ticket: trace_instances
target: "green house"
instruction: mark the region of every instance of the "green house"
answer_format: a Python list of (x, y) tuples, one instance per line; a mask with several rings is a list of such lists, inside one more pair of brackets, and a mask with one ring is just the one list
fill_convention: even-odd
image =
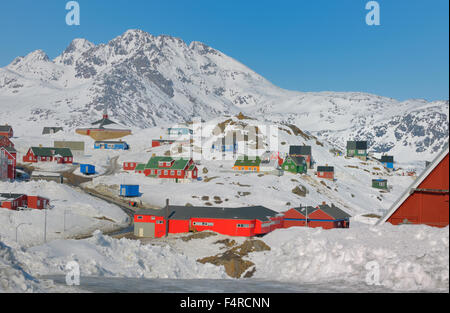
[(300, 156), (294, 156), (290, 155), (288, 156), (287, 156), (283, 163), (281, 167), (284, 170), (295, 174), (300, 173), (306, 173), (307, 171), (307, 164), (305, 158)]
[(367, 150), (367, 141), (348, 141), (347, 144), (347, 156), (350, 157), (355, 157), (359, 158), (363, 160), (366, 160), (368, 155)]
[(373, 179), (372, 182), (372, 187), (378, 189), (382, 189), (387, 190), (388, 188), (387, 180), (385, 179)]

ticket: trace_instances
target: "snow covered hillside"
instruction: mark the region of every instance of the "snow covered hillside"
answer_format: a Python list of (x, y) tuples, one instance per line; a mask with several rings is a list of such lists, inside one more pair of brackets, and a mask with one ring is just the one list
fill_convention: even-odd
[(41, 50), (34, 51), (24, 57), (18, 57), (9, 65), (0, 69), (0, 124), (5, 123), (15, 126), (15, 131), (29, 133), (30, 126), (40, 130), (45, 126), (63, 126), (69, 130), (98, 119), (105, 107), (113, 119), (122, 124), (139, 129), (189, 120), (194, 116), (200, 116), (206, 120), (242, 112), (263, 121), (282, 122), (293, 124), (316, 135), (322, 140), (328, 140), (342, 147), (348, 139), (368, 139), (372, 151), (394, 153), (413, 160), (431, 159), (448, 139), (449, 101), (427, 102), (423, 100), (399, 101), (366, 93), (346, 92), (297, 92), (280, 89), (239, 62), (200, 42), (193, 42), (188, 45), (180, 39), (169, 36), (154, 36), (139, 30), (130, 30), (105, 44), (95, 45), (84, 39), (75, 39), (61, 55), (52, 60)]
[[(279, 212), (301, 204), (315, 206), (323, 202), (334, 203), (352, 216), (369, 213), (382, 215), (413, 180), (412, 177), (402, 176), (403, 171), (388, 172), (377, 160), (362, 161), (358, 159), (349, 159), (343, 156), (336, 156), (332, 151), (334, 146), (302, 133), (296, 134), (291, 127), (281, 124), (277, 124), (279, 148), (281, 155), (287, 154), (290, 145), (311, 145), (315, 166), (328, 165), (335, 167), (335, 181), (316, 178), (314, 169), (310, 169), (306, 175), (293, 174), (286, 172), (281, 176), (268, 173), (242, 173), (231, 170), (234, 164), (233, 155), (210, 152), (212, 143), (234, 125), (228, 125), (221, 134), (214, 135), (214, 126), (224, 123), (224, 119), (214, 119), (203, 125), (202, 140), (202, 148), (207, 157), (200, 161), (199, 171), (202, 181), (183, 184), (151, 178), (132, 172), (119, 171), (112, 175), (98, 176), (84, 186), (92, 188), (109, 186), (111, 194), (119, 194), (118, 185), (123, 183), (132, 184), (139, 184), (142, 197), (138, 199), (153, 206), (162, 207), (168, 197), (172, 204), (183, 205), (239, 206), (262, 205)], [(170, 150), (170, 146), (150, 148), (150, 138), (158, 138), (164, 135), (165, 130), (159, 126), (135, 132), (125, 140), (131, 145), (131, 151), (95, 151), (90, 146), (87, 154), (92, 156), (83, 160), (96, 163), (100, 166), (105, 165), (106, 157), (119, 156), (118, 163), (137, 161), (145, 164), (153, 154), (164, 155)], [(391, 187), (390, 192), (380, 191), (371, 187), (372, 178), (387, 178)], [(248, 125), (262, 125), (258, 120), (239, 120), (234, 116), (230, 120)], [(261, 134), (262, 141), (259, 153), (263, 152), (270, 139)], [(185, 150), (178, 154), (172, 150), (172, 156), (189, 156), (189, 152)], [(399, 161), (398, 167), (408, 168), (414, 164)], [(418, 168), (418, 173), (424, 168), (424, 164)], [(296, 188), (305, 192), (299, 194)]]

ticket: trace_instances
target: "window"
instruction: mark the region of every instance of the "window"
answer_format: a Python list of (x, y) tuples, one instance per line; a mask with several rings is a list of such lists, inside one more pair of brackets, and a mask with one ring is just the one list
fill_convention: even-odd
[(162, 224), (165, 222), (160, 220), (155, 222), (157, 223), (155, 224)]
[(178, 170), (177, 173), (178, 176), (181, 176), (182, 175), (182, 171), (180, 170)]
[(358, 150), (358, 154), (365, 154), (365, 150)]
[(193, 225), (196, 226), (214, 226), (214, 223), (208, 222), (193, 222)]
[(151, 220), (155, 220), (155, 216), (151, 216)]
[(248, 224), (237, 224), (237, 227), (240, 228), (250, 228), (250, 225)]
[(164, 170), (164, 175), (167, 176), (168, 175), (168, 171), (166, 170)]
[(142, 220), (143, 218), (143, 216), (138, 216), (137, 218), (138, 220)]
[(175, 175), (175, 171), (173, 170), (171, 170), (170, 173), (171, 176), (174, 176)]

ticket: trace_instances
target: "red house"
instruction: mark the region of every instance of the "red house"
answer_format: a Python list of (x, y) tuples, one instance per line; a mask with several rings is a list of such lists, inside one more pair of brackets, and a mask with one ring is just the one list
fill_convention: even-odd
[(7, 179), (11, 180), (15, 179), (16, 175), (16, 158), (17, 154), (16, 150), (12, 147), (0, 147), (0, 180), (7, 180)]
[(20, 207), (26, 207), (27, 205), (27, 196), (23, 194), (4, 193), (0, 193), (0, 206), (1, 208), (5, 208), (11, 210), (16, 210)]
[(385, 216), (381, 218), (378, 224), (388, 222), (394, 225), (405, 224), (424, 224), (436, 227), (445, 227), (449, 225), (449, 146), (447, 144), (442, 151), (425, 170), (391, 207)]
[(283, 215), (261, 206), (234, 208), (200, 207), (178, 206), (171, 206), (167, 205), (166, 208), (159, 210), (141, 210), (134, 214), (134, 234), (138, 237), (147, 237), (160, 238), (168, 234), (187, 233), (191, 231), (211, 231), (230, 236), (239, 236), (250, 237), (267, 233), (283, 226)]
[(31, 147), (23, 158), (23, 162), (27, 163), (28, 162), (34, 163), (39, 162), (56, 162), (59, 164), (73, 164), (73, 155), (70, 149), (68, 148), (41, 147)]
[(343, 228), (349, 228), (349, 219), (351, 216), (337, 207), (333, 204), (330, 206), (324, 203), (316, 207), (308, 206), (296, 208), (292, 208), (284, 213), (284, 228), (287, 228), (307, 225), (307, 226), (312, 228), (321, 227), (324, 229)]
[(123, 165), (123, 170), (128, 171), (134, 171), (136, 168), (138, 164), (138, 162), (124, 162)]
[(317, 177), (332, 180), (334, 180), (334, 167), (332, 166), (318, 166), (317, 169)]
[(0, 135), (0, 147), (5, 147), (14, 148), (14, 144), (12, 142), (9, 138), (9, 137), (2, 135)]
[[(163, 157), (153, 156), (148, 162), (145, 166), (143, 171), (146, 176), (167, 179), (173, 179), (176, 181), (188, 179), (197, 179), (198, 175), (198, 170), (193, 160), (191, 159), (182, 159), (184, 158), (177, 159), (170, 157)], [(135, 170), (141, 170), (141, 166)]]
[(12, 138), (13, 136), (13, 130), (11, 126), (7, 125), (0, 125), (0, 136), (5, 136), (9, 138)]

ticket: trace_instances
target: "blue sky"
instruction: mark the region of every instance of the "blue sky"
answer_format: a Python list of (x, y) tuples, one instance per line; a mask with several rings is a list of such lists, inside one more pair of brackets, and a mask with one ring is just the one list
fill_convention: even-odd
[(365, 21), (367, 1), (355, 0), (198, 0), (109, 0), (79, 0), (81, 11), (81, 26), (66, 26), (66, 0), (33, 1), (29, 0), (0, 1), (0, 67), (7, 65), (17, 56), (24, 55), (36, 49), (42, 49), (52, 58), (60, 54), (74, 38), (85, 38), (97, 44), (106, 42), (132, 28), (138, 28), (155, 35), (164, 34), (180, 37), (186, 42), (201, 41), (235, 58), (277, 85), (287, 89), (303, 91), (363, 91), (398, 99), (421, 98), (429, 100), (449, 99), (449, 0), (380, 0), (381, 26), (367, 26)]

